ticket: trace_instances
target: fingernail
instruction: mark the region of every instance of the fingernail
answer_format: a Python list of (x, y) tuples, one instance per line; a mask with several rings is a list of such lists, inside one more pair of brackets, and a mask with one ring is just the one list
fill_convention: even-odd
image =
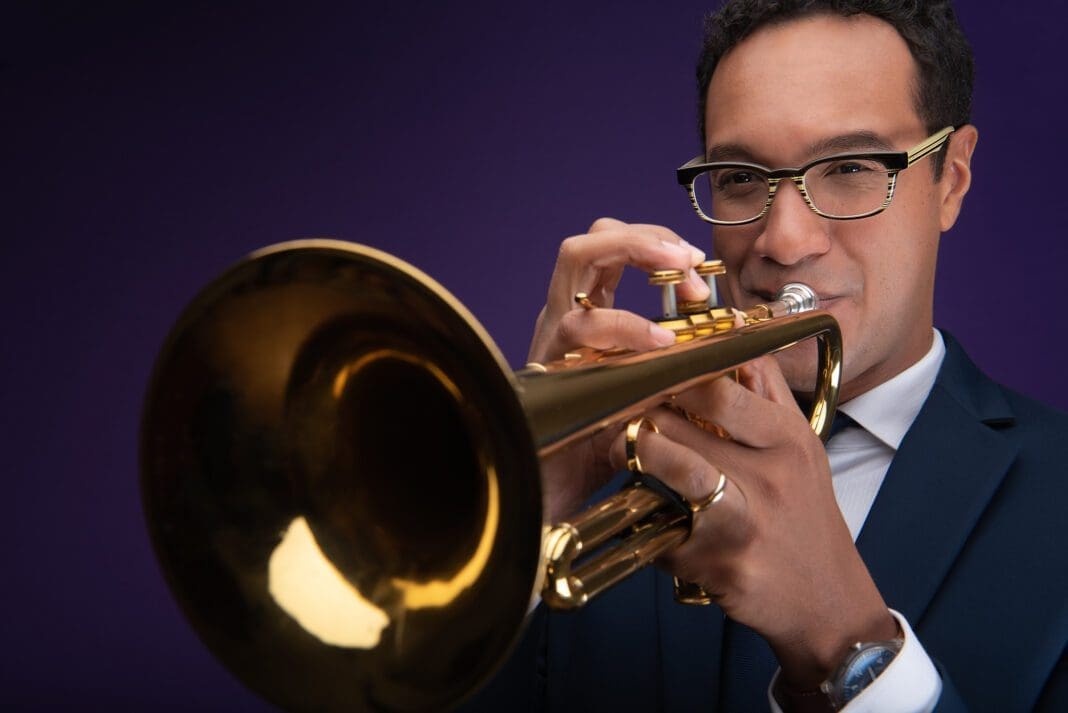
[(694, 264), (698, 264), (705, 261), (706, 257), (705, 252), (695, 247), (684, 240), (681, 242), (691, 253)]
[(649, 328), (650, 333), (655, 343), (661, 346), (668, 346), (675, 343), (675, 334), (670, 330), (662, 327), (652, 322)]

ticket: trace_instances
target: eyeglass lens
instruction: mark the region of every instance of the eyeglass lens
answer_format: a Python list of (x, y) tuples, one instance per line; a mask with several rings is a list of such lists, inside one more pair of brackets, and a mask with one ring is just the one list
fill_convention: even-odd
[[(836, 158), (814, 164), (804, 173), (804, 184), (810, 200), (819, 212), (831, 217), (846, 218), (869, 214), (881, 208), (887, 199), (892, 173), (884, 164), (876, 160), (859, 158)], [(766, 173), (750, 167), (733, 166), (710, 170), (698, 176), (694, 182), (695, 197), (703, 212), (712, 219), (732, 222), (749, 220), (759, 215), (763, 210), (769, 195), (769, 181)], [(779, 182), (778, 190), (793, 190), (786, 184), (793, 183), (789, 178)]]

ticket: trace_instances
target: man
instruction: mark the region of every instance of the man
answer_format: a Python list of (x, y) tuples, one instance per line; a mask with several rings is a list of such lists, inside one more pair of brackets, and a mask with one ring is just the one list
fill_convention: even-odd
[[(814, 347), (805, 345), (745, 366), (738, 383), (723, 378), (678, 396), (675, 402), (699, 422), (716, 423), (732, 436), (723, 439), (665, 407), (645, 414), (660, 430), (639, 432), (641, 465), (692, 503), (699, 503), (726, 478), (722, 499), (695, 514), (691, 538), (661, 562), (663, 569), (710, 591), (718, 607), (690, 608), (671, 603), (669, 577), (649, 570), (609, 593), (578, 615), (538, 613), (512, 664), (482, 698), (530, 696), (556, 709), (782, 710), (1063, 710), (1068, 703), (1068, 586), (1063, 553), (1067, 538), (1056, 504), (1068, 491), (1063, 478), (1068, 418), (994, 385), (979, 373), (952, 338), (933, 329), (934, 274), (940, 234), (953, 226), (968, 191), (977, 132), (969, 123), (972, 58), (948, 2), (844, 2), (737, 0), (712, 17), (699, 70), (705, 155), (694, 164), (710, 194), (697, 201), (728, 271), (722, 283), (731, 305), (744, 308), (768, 300), (788, 281), (811, 285), (842, 327), (845, 355), (840, 410), (857, 422), (822, 446), (794, 401), (814, 388)], [(692, 269), (706, 257), (666, 228), (603, 219), (563, 244), (530, 352), (532, 361), (548, 361), (579, 345), (652, 349), (672, 342), (672, 335), (636, 315), (613, 309), (612, 296), (624, 266), (687, 271), (680, 297), (701, 300), (708, 292)], [(583, 442), (544, 465), (548, 517), (567, 517), (626, 462), (624, 435), (615, 430)], [(851, 192), (879, 184), (885, 194), (873, 204), (851, 205)], [(530, 655), (540, 658), (538, 677), (522, 679)], [(588, 293), (594, 310), (575, 306), (577, 292)], [(804, 168), (777, 182), (782, 167)], [(911, 152), (899, 166), (888, 153)]]

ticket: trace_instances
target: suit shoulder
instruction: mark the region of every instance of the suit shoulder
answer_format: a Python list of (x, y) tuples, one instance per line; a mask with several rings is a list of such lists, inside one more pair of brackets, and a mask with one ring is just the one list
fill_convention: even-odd
[(1011, 423), (1004, 424), (1006, 432), (1047, 438), (1055, 442), (1049, 445), (1058, 445), (1063, 448), (1068, 448), (1068, 413), (999, 384), (999, 386), (1007, 402), (1011, 408), (1013, 416)]
[[(1016, 449), (1016, 455), (1011, 474), (1010, 481), (1024, 487), (1036, 496), (1049, 500), (1058, 501), (1063, 497), (1068, 497), (1068, 479), (1065, 475), (1065, 465), (1068, 461), (1068, 413), (1002, 386), (1006, 402), (1012, 410), (1012, 420), (988, 425)], [(1068, 534), (1068, 527), (1062, 530)]]

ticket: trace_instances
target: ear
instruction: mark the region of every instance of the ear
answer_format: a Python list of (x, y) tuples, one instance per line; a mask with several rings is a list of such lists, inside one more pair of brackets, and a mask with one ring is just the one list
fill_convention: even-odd
[(963, 200), (971, 185), (971, 160), (978, 138), (977, 128), (969, 124), (957, 129), (951, 136), (946, 151), (942, 175), (939, 185), (941, 202), (939, 206), (941, 231), (945, 232), (953, 226), (960, 212)]

